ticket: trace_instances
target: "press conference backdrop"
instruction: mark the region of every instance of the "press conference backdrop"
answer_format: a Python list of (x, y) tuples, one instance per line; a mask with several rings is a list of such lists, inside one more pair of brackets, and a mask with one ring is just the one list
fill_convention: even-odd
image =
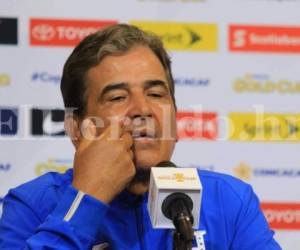
[(98, 29), (114, 23), (129, 23), (159, 34), (172, 57), (178, 109), (178, 134), (179, 138), (173, 160), (180, 167), (192, 167), (231, 174), (251, 184), (261, 200), (263, 210), (271, 226), (276, 232), (276, 237), (284, 249), (296, 250), (300, 243), (300, 57), (300, 0), (147, 0), (107, 1), (91, 0), (87, 1), (55, 0), (50, 1), (18, 0), (0, 0), (0, 202), (9, 189), (49, 171), (63, 172), (72, 165), (74, 149), (64, 132), (63, 121), (63, 104), (59, 89), (63, 64), (75, 45), (88, 34)]

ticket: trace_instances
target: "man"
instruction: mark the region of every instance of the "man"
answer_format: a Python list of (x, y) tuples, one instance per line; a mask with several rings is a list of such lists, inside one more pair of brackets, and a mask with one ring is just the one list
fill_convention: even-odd
[[(65, 64), (61, 85), (65, 107), (72, 110), (75, 115), (66, 115), (66, 128), (76, 148), (74, 159), (74, 171), (70, 170), (63, 174), (50, 173), (10, 191), (4, 200), (4, 208), (0, 226), (0, 249), (91, 249), (96, 246), (100, 249), (172, 249), (172, 230), (153, 229), (146, 209), (150, 167), (162, 161), (170, 160), (176, 141), (176, 131), (174, 85), (170, 67), (170, 60), (159, 39), (132, 26), (119, 24), (105, 29), (87, 37), (77, 46)], [(229, 249), (233, 250), (280, 249), (273, 236), (259, 207), (259, 202), (251, 187), (229, 176), (207, 172), (199, 172), (203, 188), (200, 228), (195, 231), (196, 245), (194, 249)]]

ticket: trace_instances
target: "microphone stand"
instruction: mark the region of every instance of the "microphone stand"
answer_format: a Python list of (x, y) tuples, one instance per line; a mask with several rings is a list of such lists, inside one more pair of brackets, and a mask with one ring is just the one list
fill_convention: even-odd
[(192, 248), (192, 243), (189, 241), (187, 241), (183, 239), (181, 234), (176, 230), (173, 235), (173, 250), (191, 250)]
[(171, 194), (164, 199), (162, 206), (162, 211), (165, 216), (173, 221), (176, 230), (173, 236), (173, 250), (191, 250), (194, 238), (194, 233), (192, 228), (193, 222), (193, 217), (191, 213), (193, 207), (193, 203), (190, 197), (183, 193), (177, 192)]
[(183, 213), (180, 213), (176, 222), (176, 230), (173, 235), (173, 250), (191, 250), (192, 248), (194, 237), (194, 233), (192, 228), (192, 224), (190, 218)]

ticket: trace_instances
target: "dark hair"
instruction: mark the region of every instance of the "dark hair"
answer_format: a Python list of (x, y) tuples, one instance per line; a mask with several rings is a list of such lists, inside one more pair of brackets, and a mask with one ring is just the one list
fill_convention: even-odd
[(135, 46), (138, 45), (149, 47), (158, 58), (165, 70), (172, 98), (175, 106), (174, 87), (174, 82), (171, 70), (171, 61), (169, 56), (164, 48), (160, 39), (155, 35), (151, 33), (143, 31), (135, 26), (124, 24), (116, 24), (101, 30), (88, 36), (79, 43), (75, 48), (65, 63), (61, 83), (61, 90), (65, 107), (74, 109), (73, 112), (81, 118), (85, 115), (86, 109), (86, 95), (87, 85), (86, 76), (89, 69), (99, 64), (104, 57), (108, 55), (119, 54), (125, 53)]

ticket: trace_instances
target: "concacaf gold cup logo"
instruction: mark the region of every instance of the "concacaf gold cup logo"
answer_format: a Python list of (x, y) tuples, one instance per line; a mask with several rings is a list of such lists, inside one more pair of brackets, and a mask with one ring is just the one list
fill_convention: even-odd
[(242, 162), (238, 166), (233, 169), (233, 171), (236, 177), (237, 177), (242, 180), (247, 181), (249, 181), (252, 175), (252, 170), (250, 166)]
[(39, 176), (44, 174), (48, 172), (54, 172), (63, 173), (67, 171), (68, 169), (72, 167), (72, 161), (70, 160), (66, 160), (50, 158), (47, 161), (38, 163), (36, 166), (35, 171), (36, 175)]
[(300, 114), (285, 114), (263, 113), (242, 113), (236, 112), (229, 114), (229, 122), (230, 126), (229, 133), (229, 139), (236, 141), (249, 141), (290, 142), (300, 142)]
[(166, 175), (158, 176), (158, 179), (161, 180), (171, 180), (177, 182), (194, 181), (196, 180), (196, 178), (192, 176), (193, 177), (189, 176), (185, 176), (184, 173), (174, 173), (172, 176), (168, 175), (168, 176)]
[(10, 85), (11, 81), (11, 79), (10, 75), (9, 75), (5, 73), (0, 73), (0, 87), (2, 86), (6, 86)]
[(265, 74), (246, 74), (245, 76), (239, 77), (234, 80), (233, 85), (233, 89), (238, 93), (258, 93), (267, 94), (272, 93), (287, 94), (291, 94), (300, 93), (300, 81), (291, 80), (285, 79), (273, 80), (269, 75)]
[(184, 182), (184, 174), (182, 173), (176, 173), (178, 174), (174, 174), (174, 178), (175, 178), (177, 182)]
[(130, 23), (146, 31), (152, 32), (157, 35), (161, 38), (166, 48), (172, 50), (204, 51), (213, 52), (218, 50), (218, 37), (217, 39), (218, 29), (217, 24), (207, 23), (190, 23), (168, 22), (144, 21), (131, 21)]

